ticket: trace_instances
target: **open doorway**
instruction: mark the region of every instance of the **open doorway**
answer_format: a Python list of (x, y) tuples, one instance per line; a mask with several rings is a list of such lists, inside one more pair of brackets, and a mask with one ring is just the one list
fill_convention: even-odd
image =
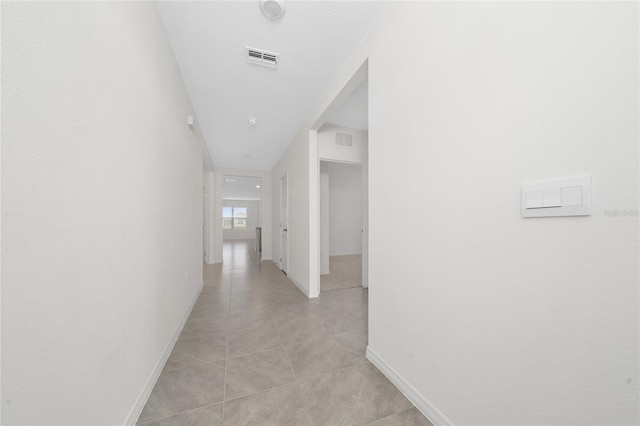
[(321, 292), (326, 291), (358, 287), (363, 285), (362, 267), (363, 239), (364, 200), (363, 191), (363, 168), (362, 164), (345, 163), (330, 161), (321, 161), (320, 166), (320, 276)]
[(261, 241), (262, 221), (261, 213), (262, 207), (262, 179), (259, 177), (224, 175), (223, 180), (222, 215), (223, 253), (224, 262), (240, 264), (251, 261), (251, 259), (260, 259), (262, 247)]
[(368, 289), (368, 80), (365, 76), (339, 105), (334, 106), (332, 114), (328, 115), (323, 125), (317, 129), (318, 183), (318, 191), (319, 291), (328, 291), (362, 286)]

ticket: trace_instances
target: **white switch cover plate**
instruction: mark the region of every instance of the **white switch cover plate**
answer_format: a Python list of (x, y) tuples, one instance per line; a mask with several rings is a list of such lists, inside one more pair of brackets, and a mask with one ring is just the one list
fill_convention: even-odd
[[(591, 175), (575, 177), (523, 184), (522, 188), (521, 205), (522, 217), (543, 217), (566, 216), (576, 216), (591, 215)], [(540, 194), (542, 198), (540, 203)]]

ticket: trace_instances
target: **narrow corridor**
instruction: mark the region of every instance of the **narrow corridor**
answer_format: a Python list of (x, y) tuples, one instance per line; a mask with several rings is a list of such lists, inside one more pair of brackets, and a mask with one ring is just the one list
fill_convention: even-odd
[(367, 290), (360, 288), (323, 292), (321, 298), (310, 300), (270, 261), (258, 262), (251, 241), (224, 242), (224, 264), (205, 265), (204, 277), (205, 286), (141, 415), (138, 424), (153, 425), (352, 425), (427, 425), (431, 424), (403, 396), (365, 357), (367, 342)]

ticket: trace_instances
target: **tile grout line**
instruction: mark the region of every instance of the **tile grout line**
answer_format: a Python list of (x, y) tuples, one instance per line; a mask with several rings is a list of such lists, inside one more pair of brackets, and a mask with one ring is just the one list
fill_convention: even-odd
[(290, 382), (281, 384), (268, 388), (260, 390), (254, 393), (241, 396), (230, 399), (226, 402), (234, 401), (235, 400), (249, 397), (264, 393), (272, 390), (296, 383), (300, 383), (316, 378), (351, 368), (359, 366), (364, 365), (364, 363), (357, 363), (351, 365), (326, 372), (320, 373), (313, 376), (305, 377), (299, 379), (295, 382)]
[(282, 348), (289, 364), (294, 377), (294, 382), (298, 382), (297, 376), (294, 369), (289, 356), (287, 352), (286, 347), (278, 329), (279, 328), (275, 325), (275, 321), (273, 319), (271, 312), (270, 311), (270, 316), (272, 323), (273, 323), (277, 333), (281, 344), (282, 344)]
[[(277, 326), (272, 317), (272, 323), (273, 321), (275, 326), (282, 343), (283, 343), (283, 350), (289, 363), (292, 372), (294, 376), (294, 382), (292, 383), (298, 384), (300, 382), (296, 374), (292, 363), (287, 350), (281, 337)], [(310, 411), (308, 401), (304, 396), (305, 395), (300, 395), (301, 398), (304, 404), (304, 409), (306, 413), (311, 420), (311, 421), (315, 426), (315, 423)]]
[[(226, 398), (226, 391), (227, 379), (229, 347), (229, 332), (227, 332), (226, 350), (225, 357), (225, 371), (223, 384), (222, 413), (222, 422), (224, 423), (225, 418)], [(233, 292), (233, 272), (230, 276), (229, 307), (229, 311), (231, 308), (231, 296)]]
[(157, 418), (146, 421), (143, 423), (136, 424), (136, 426), (142, 426), (155, 422), (168, 419), (169, 418), (197, 410), (207, 407), (212, 406), (223, 403), (220, 401), (221, 402), (217, 402), (195, 407), (190, 409), (175, 413), (173, 413), (167, 416), (159, 418)]

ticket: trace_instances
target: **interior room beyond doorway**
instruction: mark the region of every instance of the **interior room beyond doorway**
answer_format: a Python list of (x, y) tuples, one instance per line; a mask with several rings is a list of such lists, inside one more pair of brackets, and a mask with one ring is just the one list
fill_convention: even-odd
[(321, 291), (335, 290), (362, 286), (362, 238), (363, 216), (363, 171), (361, 165), (324, 161), (320, 162), (320, 185), (321, 189), (320, 206), (321, 238), (321, 260), (320, 264), (321, 276)]

